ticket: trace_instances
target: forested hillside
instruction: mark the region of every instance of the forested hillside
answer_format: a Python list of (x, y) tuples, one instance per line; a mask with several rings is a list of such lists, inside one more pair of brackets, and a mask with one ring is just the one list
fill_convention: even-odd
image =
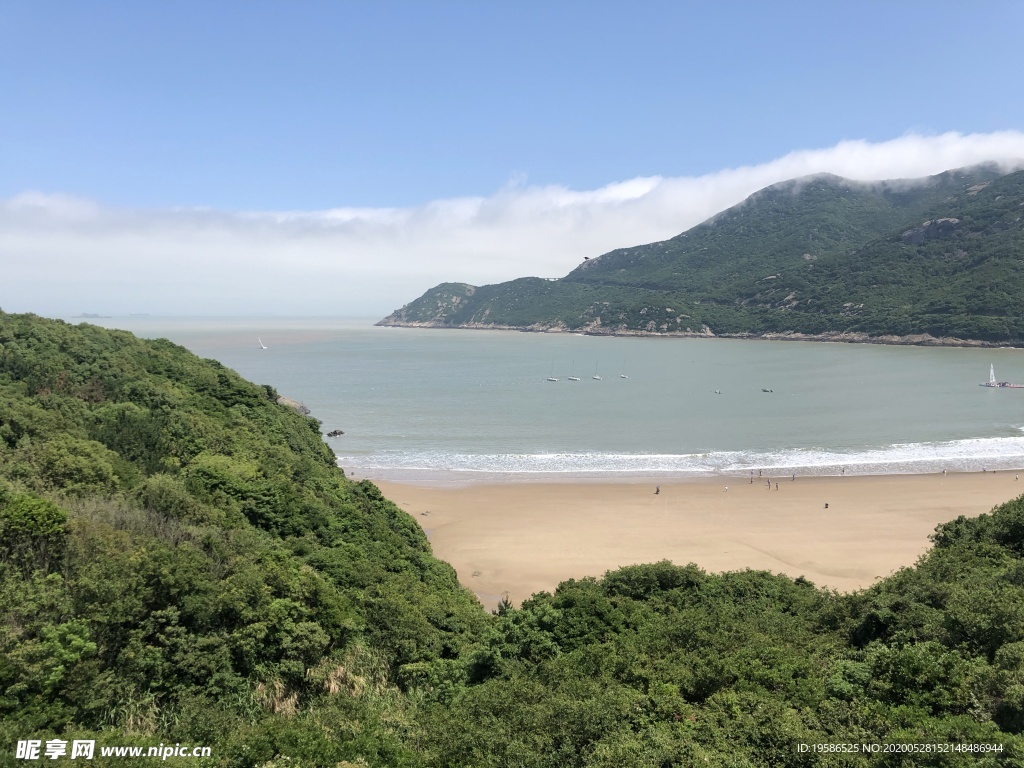
[(1024, 171), (1003, 175), (992, 166), (946, 172), (929, 179), (865, 184), (825, 175), (794, 180), (759, 191), (741, 204), (668, 241), (617, 250), (588, 260), (557, 282), (532, 278), (480, 287), (449, 283), (437, 287), (381, 321), (381, 325), (490, 326), (543, 330), (562, 329), (602, 333), (753, 335), (796, 333), (823, 336), (850, 335), (862, 338), (921, 335), (996, 343), (1024, 343)]
[(134, 735), (156, 741), (217, 744), (222, 764), (259, 765), (280, 752), (331, 755), (329, 764), (362, 755), (373, 764), (400, 764), (411, 752), (387, 719), (402, 715), (387, 697), (403, 668), (460, 656), (487, 621), (476, 599), (459, 587), (452, 567), (433, 558), (422, 530), (369, 484), (346, 481), (313, 420), (277, 403), (273, 388), (252, 385), (214, 361), (202, 360), (167, 341), (142, 341), (122, 332), (0, 313), (0, 607), (0, 732), (4, 748), (31, 733), (66, 734)]
[[(168, 759), (167, 765), (315, 768), (324, 766), (555, 767), (768, 766), (1024, 766), (1024, 499), (939, 527), (929, 556), (869, 590), (846, 597), (804, 581), (753, 571), (712, 576), (691, 565), (642, 564), (568, 583), (490, 616), (458, 585), (451, 567), (433, 558), (421, 529), (368, 483), (347, 481), (320, 437), (317, 422), (276, 403), (276, 394), (166, 341), (141, 341), (126, 333), (0, 313), (0, 764), (25, 765), (12, 757), (18, 739), (92, 739), (101, 744), (206, 744), (214, 748), (210, 759)], [(813, 751), (811, 744), (900, 744), (891, 753)]]

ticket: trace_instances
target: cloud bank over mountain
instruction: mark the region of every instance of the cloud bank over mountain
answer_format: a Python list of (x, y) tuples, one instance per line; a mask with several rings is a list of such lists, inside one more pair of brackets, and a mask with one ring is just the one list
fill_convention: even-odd
[(761, 165), (733, 168), (698, 177), (632, 179), (581, 192), (558, 186), (532, 186), (518, 178), (491, 196), (436, 200), (411, 208), (338, 208), (316, 211), (235, 212), (189, 208), (156, 210), (115, 208), (62, 194), (31, 191), (0, 201), (0, 257), (5, 277), (0, 283), (0, 306), (5, 310), (60, 314), (88, 311), (107, 313), (383, 315), (445, 280), (485, 284), (527, 275), (560, 277), (585, 258), (616, 248), (664, 239), (684, 231), (769, 184), (823, 171), (857, 180), (916, 178), (984, 162), (998, 162), (1008, 170), (1024, 167), (1024, 132), (1009, 131), (987, 134), (908, 135), (885, 142), (845, 141), (831, 148), (796, 151)]

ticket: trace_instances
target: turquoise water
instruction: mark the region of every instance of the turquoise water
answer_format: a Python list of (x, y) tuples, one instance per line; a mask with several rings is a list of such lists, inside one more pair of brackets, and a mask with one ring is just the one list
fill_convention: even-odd
[(358, 475), (395, 480), (493, 477), (528, 478), (549, 475), (634, 476), (744, 474), (760, 469), (777, 474), (850, 474), (1000, 469), (1024, 467), (1024, 390), (979, 388), (993, 363), (999, 380), (1024, 381), (1024, 351), (1009, 349), (990, 350), (704, 339), (620, 338), (510, 332), (375, 328), (371, 320), (307, 319), (172, 319), (136, 317), (91, 321), (150, 337), (164, 336), (307, 405), (327, 430), (344, 429), (344, 437), (328, 439), (342, 466)]

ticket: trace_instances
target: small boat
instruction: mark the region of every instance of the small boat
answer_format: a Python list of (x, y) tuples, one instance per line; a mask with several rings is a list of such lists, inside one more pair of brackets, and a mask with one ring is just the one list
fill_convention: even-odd
[(258, 341), (261, 349), (268, 349), (268, 347), (264, 345), (261, 339), (262, 338), (258, 338)]
[(547, 379), (547, 381), (552, 382), (556, 382), (560, 380), (556, 377), (554, 377), (554, 371), (553, 360), (552, 362), (552, 367), (551, 374)]
[(593, 380), (598, 380), (599, 382), (603, 378), (599, 375), (597, 363), (595, 363), (595, 373), (592, 377)]
[(574, 371), (574, 360), (572, 364), (571, 374), (568, 378), (569, 381), (576, 381), (576, 382), (580, 381), (580, 377), (576, 377)]
[(629, 376), (625, 374), (624, 370), (625, 366), (623, 362), (623, 372), (620, 374), (620, 378), (625, 379), (629, 379)]
[(990, 365), (990, 372), (988, 381), (980, 384), (982, 387), (1001, 388), (1024, 389), (1024, 384), (1017, 384), (1009, 382), (998, 382), (994, 373), (994, 365)]

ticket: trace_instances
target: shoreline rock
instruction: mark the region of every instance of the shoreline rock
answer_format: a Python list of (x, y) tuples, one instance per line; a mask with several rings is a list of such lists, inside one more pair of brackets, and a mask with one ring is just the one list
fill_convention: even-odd
[(310, 409), (303, 404), (290, 398), (283, 396), (279, 396), (276, 401), (277, 403), (291, 408), (307, 416), (311, 414)]

